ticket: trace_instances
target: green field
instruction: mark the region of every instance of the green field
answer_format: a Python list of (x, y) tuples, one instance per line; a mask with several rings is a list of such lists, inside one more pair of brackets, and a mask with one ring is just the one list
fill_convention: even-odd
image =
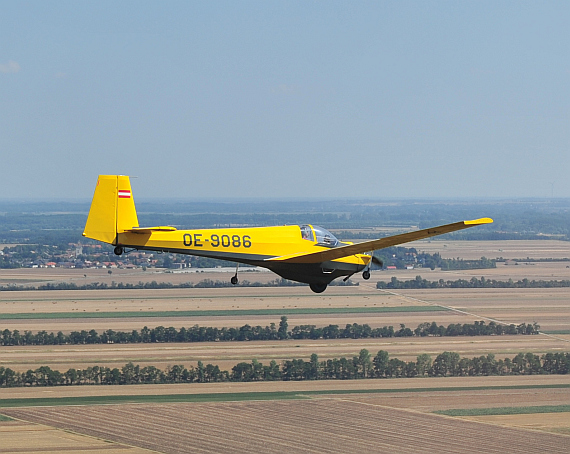
[(33, 319), (69, 319), (102, 318), (160, 318), (171, 317), (226, 316), (275, 316), (309, 314), (348, 314), (371, 313), (420, 312), (448, 311), (448, 309), (437, 306), (400, 306), (396, 307), (353, 307), (303, 308), (277, 309), (211, 310), (169, 311), (152, 311), (82, 312), (19, 313), (6, 313), (0, 314), (0, 320)]
[[(187, 402), (217, 402), (263, 400), (305, 399), (314, 396), (329, 395), (369, 394), (404, 393), (429, 393), (445, 391), (501, 390), (514, 389), (539, 389), (570, 388), (570, 384), (557, 384), (553, 385), (532, 385), (492, 386), (480, 387), (476, 386), (440, 388), (441, 387), (390, 389), (356, 389), (299, 391), (265, 392), (219, 393), (187, 394), (143, 395), (86, 396), (82, 397), (42, 398), (30, 398), (0, 399), (0, 407), (54, 406), (77, 405), (93, 405), (139, 403), (164, 403)], [(560, 411), (570, 411), (570, 406), (561, 406), (569, 409)], [(550, 408), (548, 407), (525, 407), (529, 408)], [(462, 410), (450, 410), (454, 411), (464, 411)]]

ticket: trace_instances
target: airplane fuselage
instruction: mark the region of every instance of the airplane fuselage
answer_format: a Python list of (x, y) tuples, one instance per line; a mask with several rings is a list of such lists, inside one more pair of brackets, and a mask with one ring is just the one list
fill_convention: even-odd
[[(310, 284), (327, 284), (338, 277), (351, 275), (364, 269), (372, 258), (365, 254), (356, 254), (334, 260), (313, 264), (293, 264), (271, 259), (275, 257), (293, 255), (302, 252), (309, 253), (329, 250), (334, 245), (320, 244), (315, 240), (303, 239), (301, 226), (266, 227), (163, 231), (144, 231), (140, 233), (128, 232), (118, 234), (116, 243), (117, 247), (200, 256), (236, 262), (267, 268), (284, 278)], [(343, 245), (335, 239), (335, 243)]]

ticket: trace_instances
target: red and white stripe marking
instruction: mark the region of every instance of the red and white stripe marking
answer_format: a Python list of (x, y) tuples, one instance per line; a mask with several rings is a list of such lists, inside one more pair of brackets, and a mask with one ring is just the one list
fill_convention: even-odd
[(131, 191), (129, 190), (119, 190), (118, 193), (118, 197), (121, 198), (131, 198)]

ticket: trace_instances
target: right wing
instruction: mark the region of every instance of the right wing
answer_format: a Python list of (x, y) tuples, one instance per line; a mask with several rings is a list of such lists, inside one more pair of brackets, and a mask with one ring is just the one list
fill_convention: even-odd
[(333, 248), (323, 251), (311, 253), (303, 253), (271, 258), (269, 261), (278, 261), (290, 263), (318, 263), (341, 258), (360, 253), (364, 253), (434, 236), (494, 222), (489, 218), (480, 218), (480, 219), (464, 221), (406, 233), (344, 246)]

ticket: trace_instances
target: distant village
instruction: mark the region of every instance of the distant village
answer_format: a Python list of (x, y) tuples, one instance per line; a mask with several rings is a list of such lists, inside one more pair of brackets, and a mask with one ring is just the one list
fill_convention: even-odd
[(188, 256), (181, 256), (151, 252), (133, 251), (117, 257), (107, 245), (70, 243), (67, 249), (56, 247), (29, 245), (8, 246), (0, 249), (0, 268), (46, 268), (89, 269), (128, 269), (157, 267), (179, 269), (192, 267), (197, 258)]

